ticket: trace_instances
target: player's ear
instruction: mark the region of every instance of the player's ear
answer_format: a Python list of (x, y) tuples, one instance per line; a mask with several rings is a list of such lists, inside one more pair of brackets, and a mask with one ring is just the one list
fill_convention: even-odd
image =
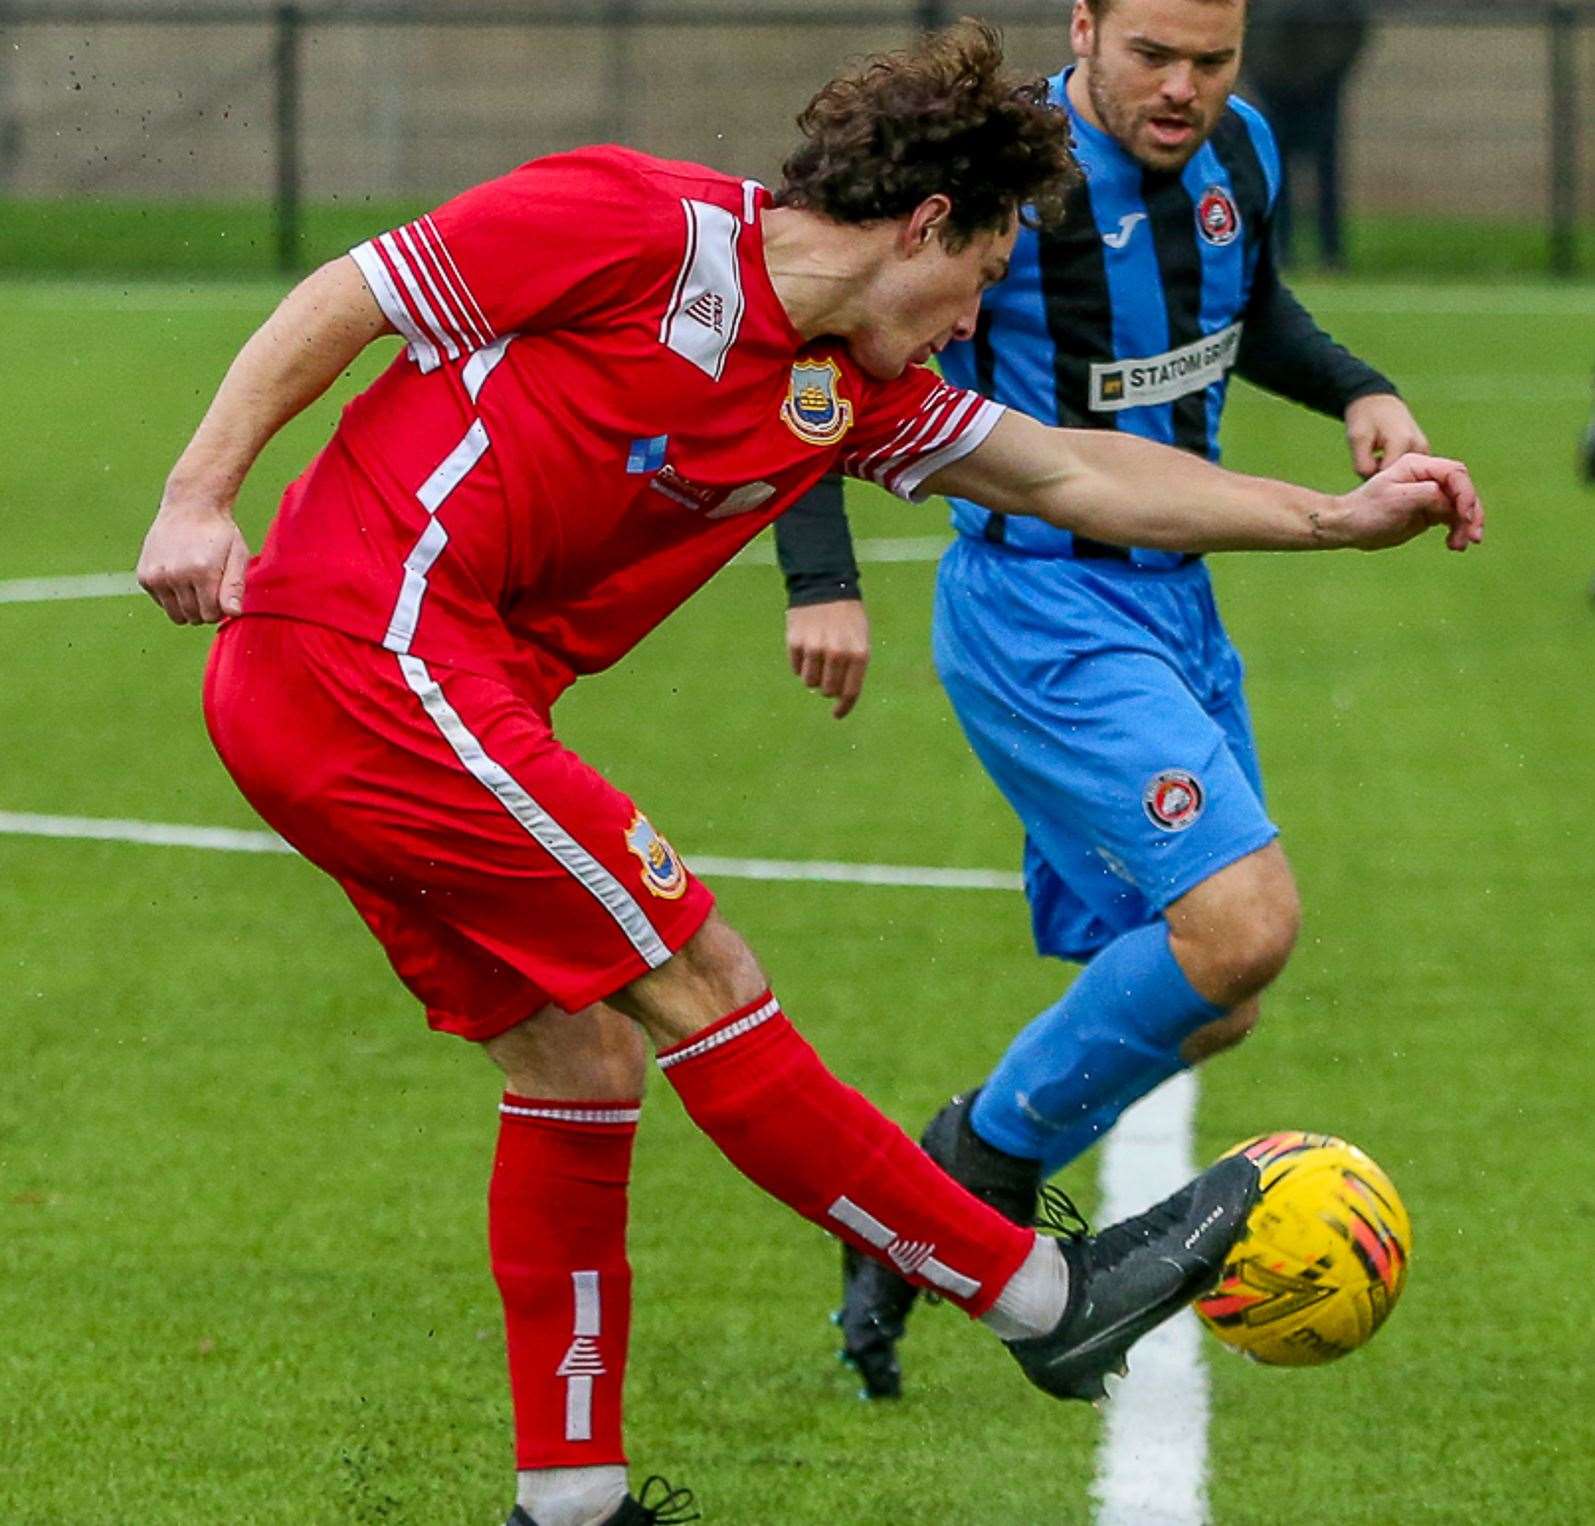
[(952, 208), (951, 200), (940, 192), (927, 198), (915, 208), (904, 227), (901, 242), (904, 254), (910, 257), (931, 245), (932, 241), (943, 236), (946, 231)]
[(1086, 0), (1074, 0), (1070, 21), (1070, 45), (1076, 57), (1088, 56), (1094, 52), (1096, 17)]

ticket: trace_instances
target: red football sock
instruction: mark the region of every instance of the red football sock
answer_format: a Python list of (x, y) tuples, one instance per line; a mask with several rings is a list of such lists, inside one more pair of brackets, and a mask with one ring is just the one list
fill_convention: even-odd
[(489, 1233), (493, 1271), (503, 1300), (519, 1469), (623, 1464), (622, 1391), (630, 1321), (631, 1271), (626, 1258), (627, 1188), (639, 1107), (636, 1103), (544, 1101), (505, 1094), (489, 1198)]
[(803, 1215), (867, 1253), (891, 1264), (916, 1285), (937, 1290), (972, 1315), (984, 1314), (1028, 1255), (1036, 1238), (1031, 1230), (1015, 1225), (954, 1182), (861, 1094), (839, 1082), (781, 1013), (769, 992), (658, 1056), (658, 1061), (692, 1117), (743, 1174)]

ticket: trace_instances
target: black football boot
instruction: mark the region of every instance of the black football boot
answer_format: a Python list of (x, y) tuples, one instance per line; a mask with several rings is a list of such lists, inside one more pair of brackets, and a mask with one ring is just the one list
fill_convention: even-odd
[[(833, 1318), (843, 1332), (842, 1360), (856, 1369), (864, 1383), (860, 1398), (896, 1398), (901, 1393), (901, 1373), (896, 1351), (918, 1291), (890, 1267), (844, 1245), (842, 1306)], [(1010, 1220), (1030, 1224), (1036, 1212), (1040, 1173), (1039, 1163), (1011, 1156), (986, 1143), (973, 1130), (968, 1119), (979, 1088), (953, 1097), (928, 1124), (921, 1137), (921, 1147), (947, 1173)]]
[(1130, 1345), (1217, 1282), (1228, 1252), (1244, 1231), (1249, 1213), (1261, 1194), (1258, 1168), (1243, 1155), (1223, 1159), (1161, 1203), (1094, 1236), (1069, 1231), (1058, 1242), (1069, 1273), (1066, 1307), (1056, 1327), (1045, 1336), (1006, 1343), (1030, 1381), (1053, 1396), (1095, 1402), (1107, 1397), (1104, 1379), (1109, 1372), (1123, 1374)]
[[(646, 1480), (638, 1497), (627, 1495), (615, 1512), (605, 1519), (603, 1526), (672, 1526), (700, 1520), (702, 1515), (692, 1509), (694, 1498), (691, 1490), (674, 1488), (664, 1479), (656, 1475)], [(537, 1526), (536, 1520), (517, 1504), (508, 1518), (505, 1526)]]

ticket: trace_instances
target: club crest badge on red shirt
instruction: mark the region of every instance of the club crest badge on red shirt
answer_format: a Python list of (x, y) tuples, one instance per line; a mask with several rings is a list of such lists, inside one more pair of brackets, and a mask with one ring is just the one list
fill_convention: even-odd
[(1183, 769), (1169, 769), (1158, 773), (1149, 780), (1143, 792), (1143, 805), (1147, 815), (1154, 825), (1167, 832), (1180, 832), (1193, 825), (1202, 811), (1205, 797), (1201, 783), (1195, 775)]
[(687, 883), (685, 866), (669, 842), (657, 832), (645, 816), (638, 813), (625, 834), (626, 847), (641, 861), (643, 883), (652, 894), (665, 899), (677, 899), (683, 894)]
[(781, 417), (794, 434), (807, 443), (820, 446), (832, 445), (841, 439), (853, 423), (852, 403), (838, 394), (841, 370), (833, 359), (818, 361), (797, 361), (792, 368), (788, 394), (781, 407)]
[(1207, 187), (1197, 207), (1197, 224), (1202, 237), (1210, 244), (1221, 247), (1230, 244), (1238, 236), (1241, 225), (1240, 213), (1228, 191), (1220, 185), (1214, 184)]

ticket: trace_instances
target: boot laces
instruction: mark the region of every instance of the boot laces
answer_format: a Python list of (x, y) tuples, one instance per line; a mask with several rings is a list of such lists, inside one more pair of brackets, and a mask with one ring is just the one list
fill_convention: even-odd
[(700, 1520), (702, 1515), (694, 1509), (695, 1497), (690, 1489), (673, 1487), (661, 1476), (653, 1475), (646, 1479), (637, 1497), (638, 1502), (647, 1513), (649, 1520), (660, 1526), (672, 1526)]
[(1070, 1196), (1060, 1188), (1049, 1183), (1040, 1185), (1034, 1221), (1035, 1226), (1057, 1237), (1073, 1241), (1084, 1240), (1090, 1236), (1090, 1224)]

